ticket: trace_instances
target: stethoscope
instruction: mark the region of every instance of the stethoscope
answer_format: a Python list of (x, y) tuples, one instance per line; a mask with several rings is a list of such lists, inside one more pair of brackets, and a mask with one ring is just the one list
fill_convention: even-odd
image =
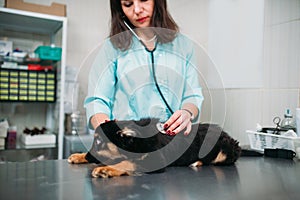
[[(152, 75), (155, 85), (160, 96), (167, 107), (171, 114), (175, 113), (174, 112), (168, 103), (161, 90), (158, 84), (155, 71), (155, 67), (154, 52), (156, 48), (157, 42), (155, 45), (154, 49), (150, 50), (147, 47), (143, 41), (132, 29), (126, 22), (127, 21), (123, 21), (125, 25), (130, 31), (139, 41), (145, 48), (146, 51), (150, 53), (151, 57), (151, 61)], [(163, 124), (160, 122), (156, 124), (156, 127), (161, 133), (166, 134), (166, 133), (164, 129)]]
[(154, 52), (156, 48), (156, 42), (154, 49), (150, 50), (147, 47), (143, 41), (132, 29), (126, 22), (127, 21), (123, 21), (125, 25), (131, 32), (139, 41), (145, 48), (146, 51), (150, 53), (151, 57), (151, 60), (152, 74), (155, 85), (161, 97), (171, 114), (175, 113), (174, 112), (170, 106), (162, 93), (162, 92), (158, 84), (155, 71), (155, 65), (154, 56)]

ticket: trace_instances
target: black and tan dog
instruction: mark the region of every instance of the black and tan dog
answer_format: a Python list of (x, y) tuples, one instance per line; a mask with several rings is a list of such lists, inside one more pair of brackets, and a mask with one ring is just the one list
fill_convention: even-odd
[(110, 121), (100, 125), (95, 131), (94, 140), (92, 147), (88, 153), (79, 153), (73, 154), (68, 158), (68, 162), (73, 164), (84, 163), (95, 163), (100, 165), (92, 170), (92, 177), (112, 177), (126, 175), (130, 175), (142, 172), (148, 173), (164, 171), (167, 166), (187, 166), (198, 167), (204, 165), (231, 165), (239, 158), (241, 151), (238, 141), (232, 138), (217, 125), (209, 124), (194, 124), (191, 133), (186, 137), (182, 132), (174, 136), (169, 136), (158, 131), (157, 126), (160, 122), (156, 119), (143, 119), (139, 121)]

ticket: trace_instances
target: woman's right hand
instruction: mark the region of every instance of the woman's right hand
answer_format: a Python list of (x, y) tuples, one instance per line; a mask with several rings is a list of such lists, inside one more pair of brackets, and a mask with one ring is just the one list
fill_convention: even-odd
[(165, 122), (164, 127), (168, 135), (175, 135), (184, 130), (184, 135), (188, 135), (190, 133), (192, 125), (191, 118), (191, 114), (187, 111), (183, 109), (184, 110), (178, 110)]

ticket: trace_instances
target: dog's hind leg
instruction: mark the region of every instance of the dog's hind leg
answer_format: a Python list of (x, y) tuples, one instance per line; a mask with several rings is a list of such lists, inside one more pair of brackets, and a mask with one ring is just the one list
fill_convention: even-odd
[(86, 153), (75, 153), (71, 155), (70, 155), (68, 159), (68, 163), (75, 164), (88, 163), (88, 160), (86, 160)]

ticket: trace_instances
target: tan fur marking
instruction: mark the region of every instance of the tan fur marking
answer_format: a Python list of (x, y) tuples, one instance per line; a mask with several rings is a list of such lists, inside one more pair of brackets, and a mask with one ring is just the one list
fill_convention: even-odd
[(193, 163), (189, 166), (192, 167), (200, 167), (204, 164), (200, 161), (197, 161)]
[(86, 153), (75, 153), (71, 155), (68, 157), (68, 163), (74, 164), (87, 163), (89, 162), (85, 159)]
[(148, 157), (148, 153), (147, 153), (143, 155), (141, 155), (143, 156), (138, 159), (139, 160), (143, 160)]
[(226, 154), (225, 155), (222, 151), (220, 152), (219, 152), (216, 158), (214, 158), (216, 159), (212, 161), (213, 164), (220, 163), (226, 160), (227, 157)]
[(112, 143), (107, 143), (107, 147), (108, 149), (106, 150), (102, 150), (97, 152), (98, 155), (101, 156), (112, 159), (123, 158), (127, 158), (126, 156), (119, 153), (117, 146)]
[(110, 150), (112, 154), (119, 154), (119, 152), (117, 146), (110, 142), (111, 143), (107, 143), (107, 148), (108, 146), (109, 152)]

